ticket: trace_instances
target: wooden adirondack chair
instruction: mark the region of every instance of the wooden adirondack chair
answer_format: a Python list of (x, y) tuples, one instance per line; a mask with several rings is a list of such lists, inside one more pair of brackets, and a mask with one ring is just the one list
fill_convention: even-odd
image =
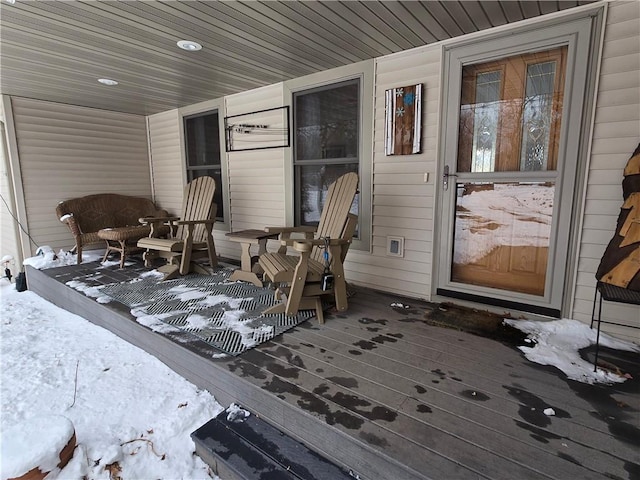
[[(139, 222), (151, 225), (151, 236), (139, 240), (137, 246), (147, 250), (143, 255), (146, 266), (150, 267), (154, 259), (159, 257), (167, 259), (167, 264), (157, 269), (165, 274), (164, 281), (194, 271), (201, 273), (208, 274), (206, 270), (193, 260), (207, 256), (211, 267), (217, 266), (217, 257), (212, 234), (212, 230), (215, 219), (216, 205), (213, 201), (216, 186), (213, 177), (204, 176), (195, 179), (185, 187), (183, 201), (181, 217), (153, 218), (141, 218)], [(156, 234), (160, 225), (168, 223), (171, 227), (172, 233), (171, 238), (158, 238)]]
[[(270, 233), (279, 233), (282, 244), (279, 251), (262, 254), (258, 261), (264, 272), (264, 278), (280, 285), (275, 296), (282, 302), (268, 309), (263, 313), (283, 313), (294, 316), (300, 309), (315, 309), (319, 323), (324, 323), (321, 296), (333, 294), (337, 311), (345, 311), (348, 306), (343, 264), (357, 224), (357, 216), (349, 213), (354, 198), (357, 192), (358, 176), (354, 173), (347, 173), (330, 184), (318, 227), (298, 227), (288, 228), (268, 227), (264, 230)], [(323, 289), (323, 277), (326, 265), (333, 276), (333, 284), (327, 289)], [(291, 233), (305, 233), (305, 238), (295, 239), (291, 238)], [(292, 247), (299, 255), (286, 255), (287, 247)], [(328, 260), (324, 255), (328, 252)]]

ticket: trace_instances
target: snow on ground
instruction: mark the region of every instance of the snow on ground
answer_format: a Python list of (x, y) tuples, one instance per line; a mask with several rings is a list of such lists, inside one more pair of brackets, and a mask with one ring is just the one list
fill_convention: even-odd
[(67, 444), (75, 442), (73, 423), (68, 418), (61, 415), (44, 415), (33, 417), (16, 425), (10, 429), (3, 431), (3, 436), (11, 441), (2, 442), (2, 455), (1, 478), (17, 478), (34, 469), (35, 464), (41, 472), (50, 472), (57, 468), (62, 458), (69, 460), (68, 454), (62, 454), (67, 448)]
[[(552, 365), (564, 372), (568, 378), (588, 384), (601, 383), (607, 384), (624, 382), (628, 378), (599, 368), (594, 372), (594, 365), (580, 357), (579, 350), (595, 344), (597, 332), (584, 323), (575, 320), (565, 319), (553, 321), (534, 321), (517, 319), (505, 319), (504, 323), (527, 333), (529, 339), (534, 343), (532, 347), (523, 346), (518, 347), (530, 361), (544, 365)], [(614, 339), (601, 331), (599, 345), (625, 351), (640, 352), (640, 346), (633, 343)]]
[[(122, 479), (143, 479), (216, 478), (200, 458), (193, 454), (195, 446), (189, 436), (193, 431), (221, 412), (222, 408), (208, 392), (199, 389), (175, 373), (158, 360), (104, 329), (55, 306), (29, 291), (17, 292), (14, 285), (3, 279), (0, 288), (0, 351), (2, 367), (0, 374), (2, 403), (0, 419), (0, 440), (3, 458), (13, 442), (4, 434), (24, 421), (37, 431), (38, 421), (29, 421), (43, 415), (61, 415), (71, 420), (76, 431), (78, 447), (72, 460), (66, 468), (48, 477), (70, 479), (109, 479), (112, 470)], [(46, 261), (45, 255), (32, 261), (40, 267), (65, 264), (66, 258)]]

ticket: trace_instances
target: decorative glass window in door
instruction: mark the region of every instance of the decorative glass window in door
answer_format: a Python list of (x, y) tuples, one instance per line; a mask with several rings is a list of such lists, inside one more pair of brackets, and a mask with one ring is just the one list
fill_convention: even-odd
[(556, 77), (556, 61), (551, 61), (540, 63), (535, 63), (527, 66), (526, 85), (523, 112), (521, 150), (520, 159), (521, 163), (520, 170), (527, 171), (546, 170), (553, 124), (556, 116), (553, 109), (554, 93), (554, 81)]
[(566, 46), (552, 50), (511, 57), (497, 61), (463, 67), (458, 152), (458, 172), (538, 171), (556, 169), (557, 152), (562, 110)]

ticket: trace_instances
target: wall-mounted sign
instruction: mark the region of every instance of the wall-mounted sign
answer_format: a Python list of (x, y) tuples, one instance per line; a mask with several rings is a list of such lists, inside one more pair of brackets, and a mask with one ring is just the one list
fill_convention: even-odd
[(402, 87), (386, 90), (385, 95), (385, 155), (396, 155), (415, 154), (420, 152), (421, 144), (421, 104), (422, 84)]

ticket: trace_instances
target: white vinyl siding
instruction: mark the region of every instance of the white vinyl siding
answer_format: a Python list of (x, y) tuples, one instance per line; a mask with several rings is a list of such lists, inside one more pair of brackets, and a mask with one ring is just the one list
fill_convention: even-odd
[[(49, 245), (55, 250), (72, 248), (74, 243), (68, 228), (56, 218), (55, 207), (59, 201), (96, 193), (116, 193), (151, 198), (146, 126), (144, 116), (121, 113), (22, 98), (12, 97), (12, 108), (28, 223), (25, 227), (38, 245)], [(34, 255), (36, 247), (31, 244), (31, 251), (24, 252), (25, 256)]]
[(9, 268), (13, 276), (22, 270), (22, 259), (18, 233), (19, 227), (14, 217), (18, 216), (16, 205), (14, 199), (11, 172), (9, 162), (8, 151), (5, 139), (5, 123), (0, 121), (0, 125), (2, 138), (0, 138), (0, 192), (3, 200), (0, 205), (0, 259), (10, 255), (14, 260), (7, 264), (0, 264), (0, 276), (5, 276), (4, 269)]
[[(372, 211), (372, 243), (371, 254), (350, 248), (348, 258), (348, 278), (355, 283), (382, 290), (415, 297), (430, 298), (432, 257), (434, 182), (436, 169), (437, 135), (439, 111), (441, 47), (426, 47), (381, 58), (376, 61), (374, 115)], [(414, 84), (423, 84), (422, 105), (422, 125), (421, 154), (385, 156), (385, 90)], [(386, 256), (387, 236), (404, 237), (404, 256), (400, 258)]]
[[(617, 220), (623, 200), (622, 191), (623, 169), (640, 140), (640, 28), (640, 1), (614, 2), (609, 4), (597, 98), (590, 165), (587, 187), (573, 311), (573, 318), (590, 323), (596, 282), (595, 273), (607, 245), (614, 235)], [(602, 319), (637, 326), (640, 315), (640, 308), (636, 306), (603, 302)], [(603, 329), (637, 340), (639, 336), (637, 331), (603, 324)]]
[[(287, 192), (285, 188), (285, 148), (271, 148), (267, 149), (227, 152), (231, 217), (231, 231), (237, 231), (247, 229), (262, 229), (266, 226), (282, 226), (286, 225), (285, 202)], [(245, 92), (225, 98), (226, 110), (225, 116), (233, 116), (284, 106), (282, 83), (269, 86)], [(217, 242), (230, 258), (239, 258), (240, 253), (239, 243), (227, 241), (223, 243)]]
[[(187, 182), (183, 141), (183, 114), (181, 110), (175, 109), (170, 111), (148, 116), (149, 144), (155, 203), (160, 207), (167, 210), (170, 215), (181, 216), (184, 189)], [(239, 248), (236, 257), (228, 257), (228, 251), (224, 247), (224, 232), (217, 230), (219, 223), (214, 226), (214, 239), (217, 254), (224, 257), (233, 258), (240, 258)], [(217, 184), (215, 188), (225, 188)], [(222, 162), (226, 161), (223, 153)], [(224, 112), (218, 111), (221, 116)]]
[[(221, 160), (228, 176), (228, 207), (224, 214), (229, 216), (226, 226), (217, 223), (214, 238), (218, 255), (225, 258), (240, 259), (240, 244), (225, 239), (225, 232), (247, 229), (263, 229), (266, 225), (281, 226), (285, 224), (284, 155), (283, 148), (224, 152), (224, 142)], [(179, 216), (185, 179), (185, 166), (182, 143), (182, 115), (190, 114), (203, 109), (217, 108), (221, 118), (283, 106), (282, 83), (226, 97), (223, 102), (212, 101), (158, 114), (148, 117), (152, 169), (155, 198), (158, 204), (172, 213)], [(226, 188), (220, 185), (216, 188)]]
[(182, 153), (180, 131), (181, 133), (181, 119), (177, 109), (148, 117), (149, 143), (154, 199), (158, 207), (166, 210), (172, 215), (179, 215), (182, 207), (183, 193), (185, 183), (184, 164), (182, 160)]
[[(285, 159), (284, 148), (268, 148), (270, 149), (250, 150), (228, 152), (228, 159), (232, 230), (261, 229), (267, 225), (283, 226), (285, 221), (284, 212), (285, 193), (284, 180), (284, 163)], [(231, 116), (280, 107), (284, 104), (282, 84), (276, 84), (270, 86), (226, 97), (226, 116)]]

